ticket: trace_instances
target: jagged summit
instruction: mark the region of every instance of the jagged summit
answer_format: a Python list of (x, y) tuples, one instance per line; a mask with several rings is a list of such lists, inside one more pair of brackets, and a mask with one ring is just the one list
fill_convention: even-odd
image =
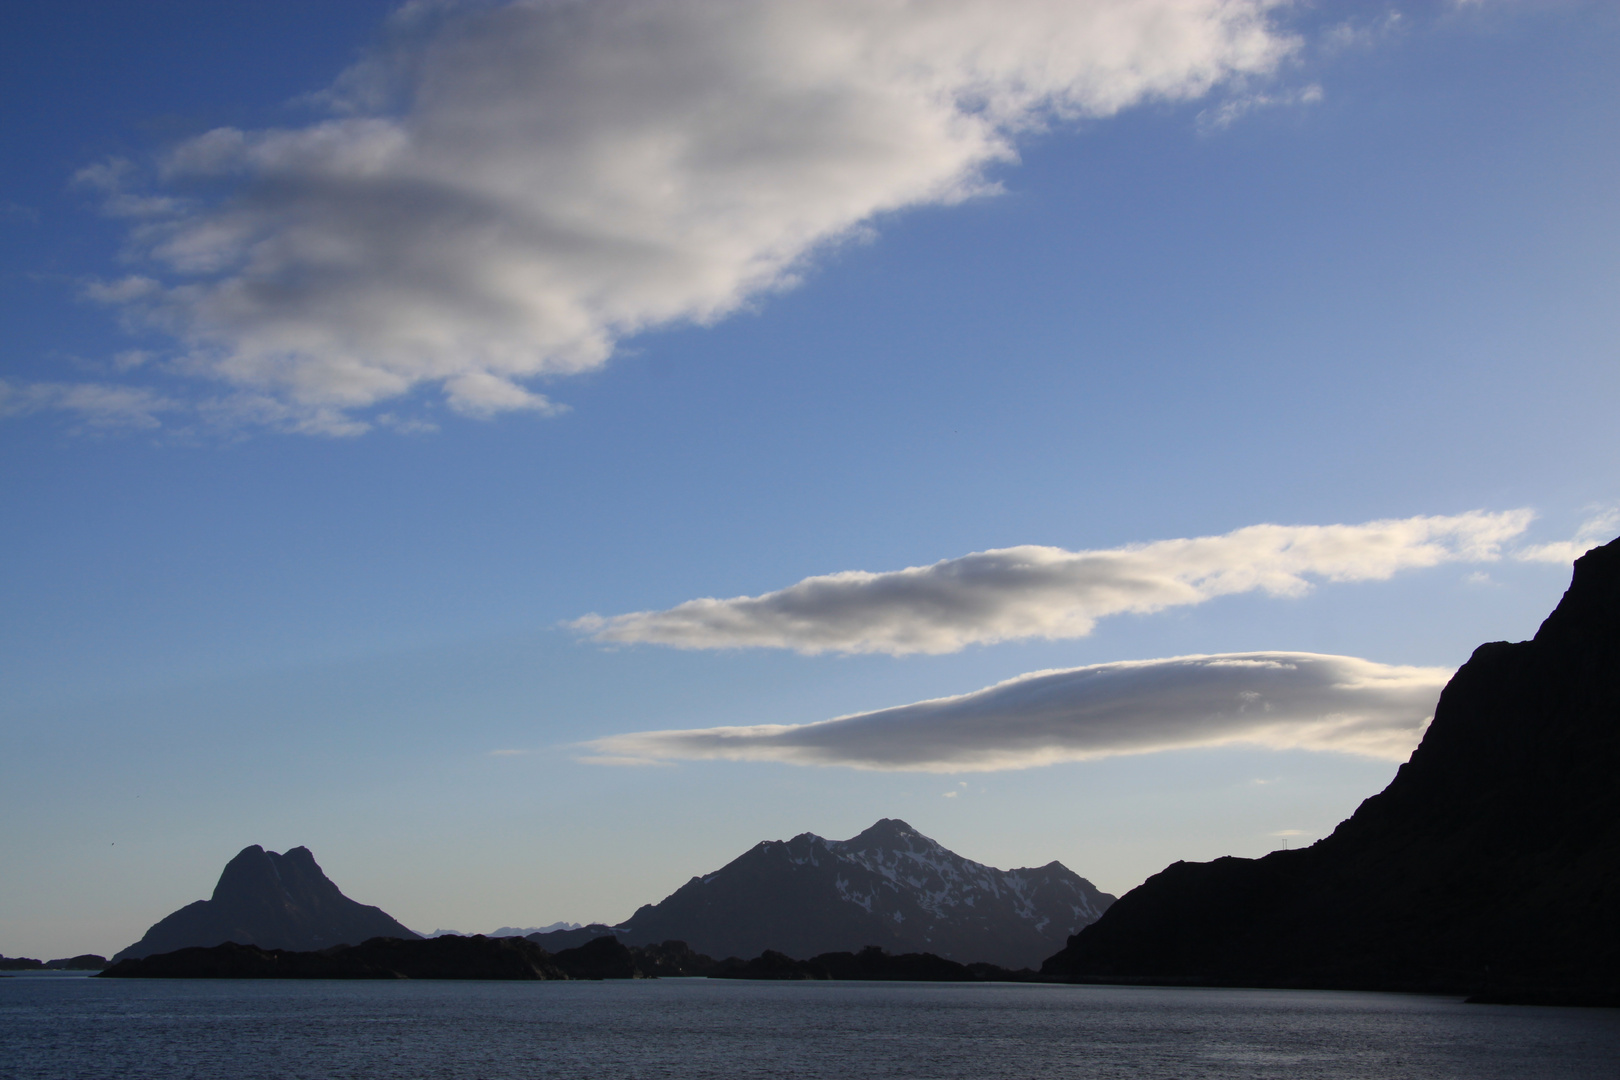
[(140, 941), (117, 953), (114, 960), (152, 955), (190, 947), (211, 947), (228, 941), (271, 949), (307, 951), (343, 944), (357, 944), (373, 937), (419, 937), (376, 907), (357, 903), (344, 895), (321, 869), (308, 849), (301, 846), (280, 854), (252, 844), (233, 857), (223, 870), (210, 899), (185, 906), (152, 926)]
[(1043, 867), (1000, 870), (961, 857), (898, 819), (885, 818), (848, 840), (834, 841), (806, 831), (786, 841), (763, 841), (723, 868), (694, 879), (660, 903), (643, 907), (616, 931), (633, 945), (677, 939), (708, 955), (750, 957), (770, 949), (800, 958), (877, 944), (896, 952), (929, 952), (963, 962), (988, 962), (1012, 968), (1035, 965), (1070, 934), (1098, 918), (1113, 899), (1055, 861)]
[[(844, 851), (855, 852), (871, 849), (902, 849), (915, 852), (947, 852), (945, 848), (930, 838), (922, 834), (900, 819), (883, 818), (847, 841), (823, 841)], [(820, 840), (814, 834), (802, 834)]]
[(899, 840), (918, 839), (929, 844), (935, 844), (935, 842), (919, 833), (903, 820), (891, 818), (882, 818), (855, 836), (841, 843), (845, 845), (855, 845), (865, 843), (894, 842)]

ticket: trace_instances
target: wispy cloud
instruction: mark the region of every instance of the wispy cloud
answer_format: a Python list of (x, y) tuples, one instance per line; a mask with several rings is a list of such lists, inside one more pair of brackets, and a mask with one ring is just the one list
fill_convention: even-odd
[(1262, 77), (1297, 46), (1270, 21), (1281, 0), (1025, 0), (1013, 14), (1000, 0), (726, 0), (463, 3), (414, 0), (392, 18), (384, 45), (316, 98), (333, 114), (305, 128), (213, 131), (176, 147), (153, 171), (117, 159), (81, 170), (78, 182), (102, 193), (106, 212), (131, 220), (131, 253), (149, 262), (142, 273), (92, 293), (174, 339), (179, 369), (278, 405), (240, 409), (239, 417), (293, 430), (346, 434), (367, 423), (360, 411), (431, 384), (463, 415), (555, 410), (528, 382), (599, 367), (623, 336), (671, 323), (716, 321), (757, 296), (792, 285), (813, 253), (899, 208), (952, 203), (995, 190), (986, 168), (1013, 160), (1019, 135), (1058, 121), (1110, 115), (1144, 101), (1194, 100), (1234, 77)]
[(133, 428), (146, 429), (160, 426), (159, 414), (183, 408), (179, 403), (146, 389), (101, 383), (64, 383), (38, 382), (19, 385), (0, 380), (0, 416), (29, 414), (44, 411), (66, 412), (87, 427), (97, 429)]
[(765, 725), (632, 733), (603, 738), (588, 744), (596, 764), (629, 764), (712, 759), (947, 773), (1017, 769), (1083, 759), (1240, 743), (1269, 748), (1331, 751), (1392, 760), (1404, 759), (1419, 741), (1450, 669), (1391, 666), (1353, 657), (1283, 652), (1260, 652), (1125, 662), (1027, 674), (976, 692), (802, 725)]
[(1221, 536), (1168, 540), (1105, 550), (1073, 551), (1040, 545), (985, 551), (924, 566), (879, 573), (852, 571), (808, 578), (781, 590), (758, 596), (692, 600), (666, 610), (580, 618), (570, 625), (602, 642), (659, 644), (683, 648), (774, 647), (808, 653), (950, 653), (971, 645), (1030, 638), (1060, 639), (1087, 636), (1101, 617), (1200, 604), (1220, 596), (1256, 591), (1290, 597), (1309, 591), (1313, 579), (1341, 582), (1387, 579), (1398, 571), (1450, 562), (1481, 562), (1499, 559), (1501, 544), (1521, 534), (1535, 515), (1527, 509), (1320, 526), (1254, 525)]
[(1592, 548), (1615, 538), (1616, 533), (1620, 531), (1620, 507), (1611, 507), (1595, 513), (1584, 522), (1571, 540), (1531, 546), (1522, 549), (1515, 553), (1515, 557), (1525, 561), (1546, 562), (1566, 564), (1571, 563)]
[(1213, 108), (1200, 112), (1198, 119), (1199, 125), (1207, 131), (1229, 127), (1244, 116), (1258, 109), (1315, 105), (1323, 99), (1323, 91), (1320, 85), (1313, 84), (1300, 88), (1275, 92), (1254, 92), (1234, 95)]

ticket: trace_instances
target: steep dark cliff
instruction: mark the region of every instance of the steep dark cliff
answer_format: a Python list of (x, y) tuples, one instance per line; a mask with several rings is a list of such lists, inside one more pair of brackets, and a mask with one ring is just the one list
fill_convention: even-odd
[(325, 876), (307, 848), (297, 847), (279, 855), (255, 845), (244, 849), (227, 864), (209, 900), (193, 902), (153, 925), (141, 940), (116, 954), (114, 960), (158, 954), (191, 947), (209, 947), (227, 942), (257, 945), (262, 949), (309, 951), (381, 937), (412, 939), (419, 937), (375, 906), (363, 905), (348, 898)]
[[(692, 880), (658, 904), (644, 906), (614, 932), (631, 945), (678, 939), (700, 952), (717, 958), (757, 956), (768, 949), (799, 957), (876, 945), (902, 953), (925, 952), (961, 962), (988, 962), (1011, 968), (1033, 966), (1076, 930), (1096, 919), (1114, 899), (1056, 861), (1040, 868), (1001, 870), (962, 858), (898, 820), (884, 819), (850, 840), (833, 842), (807, 832), (790, 840), (762, 842), (720, 870)], [(531, 937), (550, 949), (553, 934)]]
[(1569, 590), (1531, 642), (1483, 644), (1446, 686), (1422, 743), (1390, 784), (1319, 844), (1262, 858), (1174, 864), (1122, 898), (1042, 967), (1050, 975), (1262, 985), (1448, 990), (1527, 1000), (1610, 996), (1620, 989), (1620, 547), (1619, 539), (1578, 559)]

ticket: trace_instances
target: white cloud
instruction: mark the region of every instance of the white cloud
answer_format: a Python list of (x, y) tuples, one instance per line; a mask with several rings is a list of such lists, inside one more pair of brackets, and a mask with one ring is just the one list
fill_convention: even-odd
[(1517, 560), (1569, 564), (1592, 548), (1608, 542), (1620, 531), (1620, 508), (1609, 508), (1592, 515), (1581, 525), (1574, 538), (1568, 541), (1554, 542), (1526, 547), (1515, 553)]
[(1235, 95), (1213, 108), (1200, 112), (1198, 119), (1200, 125), (1206, 130), (1214, 130), (1228, 127), (1247, 114), (1258, 109), (1278, 107), (1297, 107), (1317, 104), (1323, 99), (1323, 91), (1320, 85), (1312, 84), (1301, 88), (1274, 93), (1255, 92)]
[(1391, 760), (1404, 759), (1419, 742), (1449, 669), (1391, 666), (1353, 657), (1301, 653), (1263, 652), (1125, 662), (1027, 674), (976, 692), (803, 725), (766, 725), (620, 734), (587, 744), (596, 755), (587, 761), (614, 764), (716, 759), (948, 773), (1013, 769), (1112, 756), (1241, 743), (1270, 748), (1339, 752)]
[(1089, 635), (1098, 618), (1202, 603), (1219, 596), (1255, 591), (1289, 597), (1307, 592), (1313, 577), (1337, 582), (1387, 579), (1398, 571), (1456, 561), (1479, 562), (1498, 559), (1501, 545), (1524, 531), (1534, 515), (1527, 510), (1318, 526), (1255, 525), (1220, 536), (1170, 540), (1105, 550), (1073, 551), (1040, 545), (985, 551), (924, 566), (881, 573), (851, 571), (808, 578), (788, 588), (758, 596), (691, 600), (668, 610), (585, 617), (570, 624), (604, 642), (646, 642), (685, 648), (776, 647), (807, 653), (950, 653), (971, 645), (1027, 638), (1063, 639)]
[(154, 428), (161, 425), (157, 414), (182, 408), (179, 403), (142, 388), (96, 383), (67, 384), (45, 382), (17, 385), (0, 380), (0, 416), (29, 414), (44, 411), (68, 412), (88, 427), (99, 429), (126, 428)]
[(396, 13), (385, 44), (319, 96), (335, 115), (300, 129), (216, 130), (174, 148), (159, 169), (163, 192), (139, 193), (132, 165), (118, 160), (80, 171), (80, 182), (105, 192), (108, 212), (136, 218), (131, 244), (151, 270), (92, 292), (178, 339), (182, 370), (281, 406), (242, 410), (282, 428), (341, 433), (366, 422), (353, 412), (435, 385), (454, 409), (474, 415), (553, 408), (524, 382), (599, 367), (622, 337), (665, 324), (716, 321), (752, 298), (791, 285), (815, 251), (902, 207), (955, 202), (993, 189), (985, 168), (1014, 158), (1018, 135), (1052, 122), (1109, 115), (1144, 101), (1193, 100), (1233, 77), (1263, 76), (1296, 46), (1268, 20), (1281, 0), (728, 0), (454, 3), (417, 1)]

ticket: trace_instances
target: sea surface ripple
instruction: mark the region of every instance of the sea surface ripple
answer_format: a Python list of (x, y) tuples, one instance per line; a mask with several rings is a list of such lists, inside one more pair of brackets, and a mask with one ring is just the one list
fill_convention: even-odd
[(1556, 1080), (1620, 1076), (1620, 1010), (1465, 1005), (1453, 998), (1368, 993), (997, 984), (771, 983), (698, 980), (587, 982), (426, 982), (135, 980), (0, 978), (0, 1078), (20, 1080), (99, 1077), (180, 1080), (423, 1078), (481, 1080), (693, 1077), (896, 1078), (1199, 1078)]

